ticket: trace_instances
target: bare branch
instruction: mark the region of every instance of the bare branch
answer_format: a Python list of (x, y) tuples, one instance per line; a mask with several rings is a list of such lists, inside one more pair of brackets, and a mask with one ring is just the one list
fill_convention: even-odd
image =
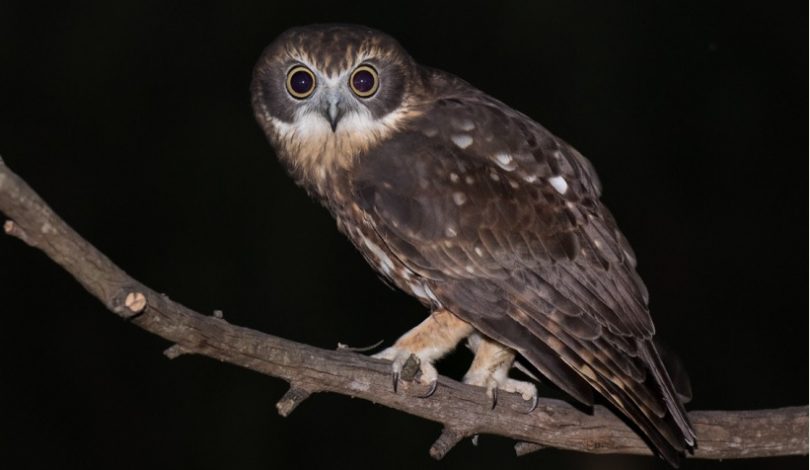
[[(279, 412), (285, 416), (314, 392), (332, 392), (361, 398), (444, 424), (445, 429), (431, 449), (431, 454), (439, 459), (464, 437), (483, 433), (507, 436), (520, 442), (516, 447), (517, 454), (524, 454), (546, 446), (595, 453), (650, 454), (650, 450), (636, 434), (606, 408), (597, 405), (589, 415), (562, 401), (544, 398), (533, 413), (526, 414), (523, 399), (504, 393), (493, 411), (483, 390), (442, 377), (437, 390), (428, 398), (413, 397), (406, 382), (397, 394), (392, 389), (389, 363), (346, 350), (328, 351), (230, 324), (219, 315), (209, 316), (195, 312), (152, 290), (129, 276), (73, 230), (21, 179), (0, 160), (0, 210), (11, 219), (3, 225), (5, 232), (42, 251), (71, 274), (110, 310), (140, 327), (175, 343), (165, 353), (169, 358), (184, 354), (200, 354), (285, 380), (293, 385), (277, 406)], [(808, 406), (755, 411), (695, 411), (690, 413), (700, 444), (693, 457), (725, 459), (808, 454)]]

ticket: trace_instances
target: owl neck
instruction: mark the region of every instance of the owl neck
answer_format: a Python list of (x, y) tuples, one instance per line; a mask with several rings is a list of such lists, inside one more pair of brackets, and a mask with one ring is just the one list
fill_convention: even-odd
[(307, 191), (310, 196), (334, 213), (341, 211), (340, 202), (348, 200), (348, 194), (350, 190), (350, 172), (357, 157), (353, 156), (345, 159), (338, 159), (334, 156), (324, 155), (320, 158), (309, 156), (305, 158), (300, 155), (289, 155), (284, 152), (279, 152), (279, 158), (296, 183)]
[(373, 149), (422, 113), (421, 107), (415, 106), (409, 102), (404, 102), (397, 110), (382, 117), (373, 119), (368, 115), (360, 113), (351, 113), (342, 119), (334, 131), (323, 117), (308, 115), (290, 123), (273, 118), (269, 119), (271, 140), (280, 158), (298, 184), (306, 188), (308, 192), (330, 208), (341, 200), (350, 200), (341, 193), (350, 189), (349, 175), (357, 163)]

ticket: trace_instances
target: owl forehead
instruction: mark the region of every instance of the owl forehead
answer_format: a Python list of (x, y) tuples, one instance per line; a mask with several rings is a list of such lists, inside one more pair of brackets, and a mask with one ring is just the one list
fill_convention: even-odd
[(384, 34), (370, 29), (343, 27), (333, 28), (304, 28), (290, 31), (285, 39), (284, 49), (288, 60), (301, 62), (317, 70), (321, 73), (332, 77), (341, 75), (352, 69), (357, 65), (367, 61), (400, 61), (405, 53), (396, 41)]
[(380, 56), (369, 50), (355, 49), (350, 45), (345, 51), (336, 50), (332, 53), (326, 53), (318, 51), (322, 53), (313, 53), (313, 51), (304, 49), (296, 49), (288, 51), (288, 60), (295, 62), (300, 62), (328, 77), (335, 78), (343, 75), (353, 69), (358, 65), (369, 60), (378, 59)]

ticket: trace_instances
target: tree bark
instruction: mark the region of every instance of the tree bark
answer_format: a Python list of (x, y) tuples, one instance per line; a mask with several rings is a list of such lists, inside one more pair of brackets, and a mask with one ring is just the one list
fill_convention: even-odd
[[(285, 417), (314, 392), (331, 392), (360, 398), (444, 424), (444, 431), (430, 450), (431, 455), (440, 459), (461, 439), (483, 433), (506, 436), (517, 440), (516, 450), (520, 455), (546, 447), (598, 453), (651, 454), (650, 450), (633, 430), (606, 408), (596, 405), (589, 414), (559, 400), (541, 399), (535, 411), (526, 414), (526, 403), (518, 396), (502, 393), (495, 409), (490, 409), (490, 401), (481, 389), (442, 377), (435, 393), (428, 398), (417, 397), (423, 392), (417, 384), (405, 382), (396, 393), (391, 385), (390, 364), (345, 349), (334, 351), (317, 348), (230, 324), (219, 316), (202, 315), (156, 292), (128, 275), (72, 229), (19, 177), (0, 160), (0, 210), (10, 219), (3, 224), (5, 232), (40, 250), (62, 267), (110, 310), (128, 321), (173, 343), (164, 353), (170, 358), (185, 354), (200, 354), (285, 380), (292, 386), (276, 406)], [(800, 406), (766, 410), (742, 411), (694, 411), (688, 413), (697, 433), (699, 446), (691, 457), (717, 459), (745, 458), (808, 454), (808, 407)]]

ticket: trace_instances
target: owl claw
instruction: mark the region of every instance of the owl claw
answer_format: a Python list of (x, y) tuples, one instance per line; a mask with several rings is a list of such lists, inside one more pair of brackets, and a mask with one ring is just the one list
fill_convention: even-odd
[(532, 402), (530, 408), (527, 412), (526, 414), (530, 414), (531, 413), (537, 408), (539, 401), (539, 395), (535, 394), (533, 397)]
[(436, 391), (438, 383), (438, 379), (434, 379), (430, 384), (429, 390), (428, 390), (426, 394), (420, 396), (420, 398), (427, 398), (431, 396)]
[(424, 398), (431, 396), (435, 391), (438, 385), (438, 372), (430, 363), (430, 361), (419, 357), (419, 355), (405, 349), (398, 348), (394, 346), (386, 349), (379, 353), (371, 356), (375, 358), (390, 360), (392, 363), (392, 386), (394, 393), (398, 393), (399, 384), (400, 380), (411, 381), (428, 385), (427, 393), (418, 396)]
[(502, 390), (507, 392), (520, 394), (523, 399), (530, 402), (530, 407), (527, 414), (535, 410), (538, 405), (539, 397), (535, 385), (529, 382), (520, 381), (506, 377), (506, 378), (497, 379), (493, 376), (489, 377), (481, 377), (478, 375), (468, 373), (464, 379), (464, 383), (485, 387), (487, 396), (490, 400), (490, 409), (494, 409), (498, 403), (499, 393)]

